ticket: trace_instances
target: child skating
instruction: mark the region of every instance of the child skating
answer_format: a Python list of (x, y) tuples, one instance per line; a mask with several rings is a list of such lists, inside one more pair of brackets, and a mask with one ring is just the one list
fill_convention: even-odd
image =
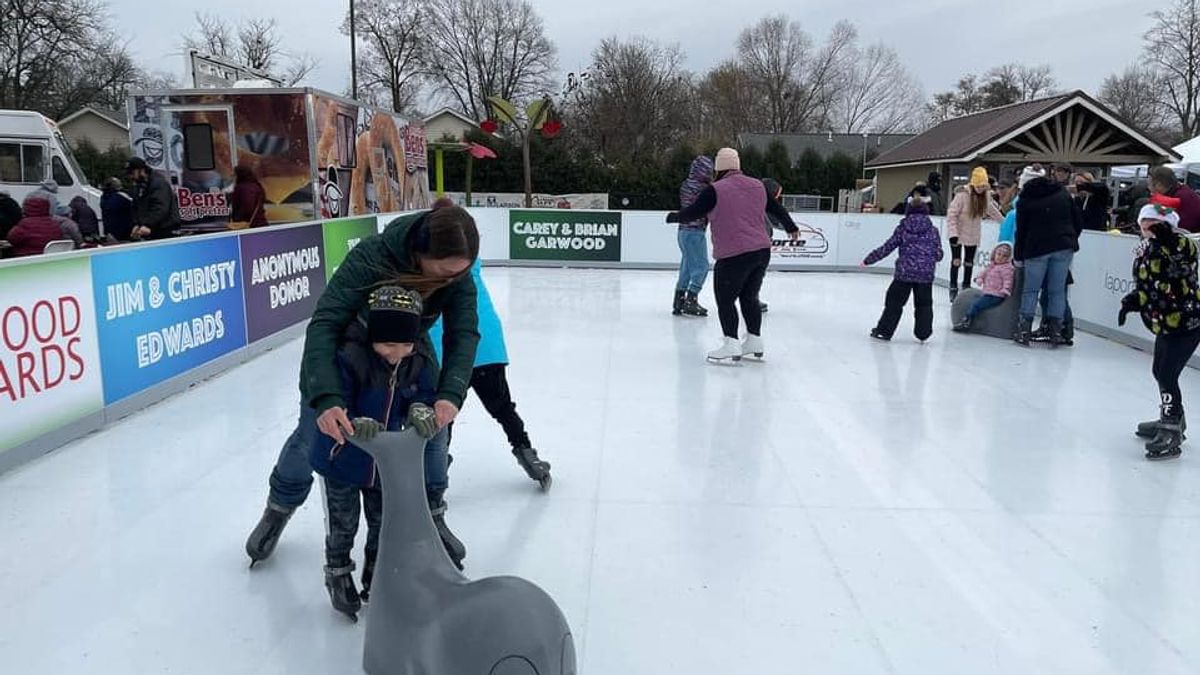
[(968, 332), (974, 320), (979, 314), (999, 306), (1011, 295), (1015, 277), (1015, 269), (1012, 263), (1012, 246), (1006, 242), (1002, 242), (993, 249), (990, 265), (974, 280), (981, 286), (982, 294), (972, 304), (962, 321), (953, 327), (954, 332)]
[(869, 334), (875, 339), (887, 341), (892, 338), (910, 294), (914, 297), (915, 337), (923, 343), (932, 335), (933, 308), (932, 287), (937, 264), (944, 256), (940, 235), (929, 215), (930, 196), (925, 186), (919, 186), (910, 193), (906, 215), (889, 239), (865, 258), (863, 266), (873, 265), (898, 249), (899, 253), (895, 268), (894, 279), (887, 292), (884, 310), (877, 325)]
[(1129, 313), (1138, 312), (1146, 327), (1156, 336), (1152, 371), (1159, 388), (1161, 403), (1159, 420), (1138, 424), (1136, 435), (1146, 439), (1146, 459), (1161, 460), (1179, 457), (1186, 427), (1179, 377), (1200, 343), (1200, 282), (1197, 278), (1197, 245), (1178, 229), (1179, 219), (1177, 212), (1166, 206), (1150, 203), (1139, 212), (1139, 225), (1144, 240), (1138, 250), (1133, 267), (1135, 289), (1122, 299), (1118, 323), (1123, 326)]

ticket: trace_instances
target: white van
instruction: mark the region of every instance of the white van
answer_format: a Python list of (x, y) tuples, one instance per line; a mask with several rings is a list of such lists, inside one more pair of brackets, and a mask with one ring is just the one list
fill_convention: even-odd
[(37, 190), (44, 181), (53, 180), (58, 186), (58, 200), (60, 205), (67, 205), (76, 196), (84, 196), (99, 218), (101, 214), (100, 203), (101, 192), (89, 186), (65, 139), (53, 121), (34, 111), (0, 110), (0, 191), (8, 192), (20, 205), (27, 195)]

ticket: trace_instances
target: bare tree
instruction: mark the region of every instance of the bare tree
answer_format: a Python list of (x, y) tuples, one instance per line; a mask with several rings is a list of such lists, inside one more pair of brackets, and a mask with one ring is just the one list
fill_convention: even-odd
[[(378, 89), (386, 93), (377, 100), (397, 112), (408, 112), (416, 101), (425, 72), (422, 60), (428, 39), (425, 28), (429, 9), (428, 0), (359, 0), (356, 6), (355, 35), (366, 42), (366, 50), (360, 53), (358, 66), (361, 90), (374, 99)], [(351, 34), (348, 14), (341, 27), (342, 34)]]
[(738, 133), (768, 129), (771, 125), (764, 106), (760, 104), (762, 94), (747, 71), (737, 61), (726, 61), (707, 73), (698, 83), (695, 103), (698, 108), (698, 138), (704, 145), (735, 145)]
[(1031, 101), (1051, 93), (1057, 85), (1050, 65), (1031, 66), (1023, 64), (1011, 63), (993, 68), (985, 73), (980, 89), (983, 99), (982, 104), (984, 109), (988, 109), (1022, 102)]
[(230, 59), (249, 68), (278, 78), (287, 86), (295, 85), (308, 76), (317, 66), (317, 60), (308, 53), (290, 54), (283, 50), (283, 42), (276, 19), (253, 18), (245, 20), (234, 29), (223, 19), (217, 15), (196, 12), (196, 30), (184, 36), (183, 41), (185, 48), (206, 54)]
[(1128, 67), (1120, 73), (1108, 76), (1104, 81), (1098, 95), (1098, 99), (1134, 126), (1153, 133), (1161, 133), (1167, 125), (1168, 114), (1159, 95), (1165, 88), (1161, 77), (1153, 70), (1136, 64)]
[(488, 97), (498, 96), (515, 103), (537, 98), (550, 90), (550, 78), (556, 66), (556, 49), (546, 35), (542, 20), (527, 0), (432, 0), (427, 67), (439, 91), (451, 100), (461, 112), (476, 119), (488, 117)]
[(1196, 0), (1173, 0), (1169, 8), (1151, 13), (1154, 25), (1144, 36), (1146, 61), (1161, 78), (1165, 91), (1163, 102), (1171, 116), (1177, 119), (1179, 130), (1189, 138), (1200, 135), (1200, 2)]
[(270, 73), (274, 69), (281, 46), (281, 40), (278, 34), (278, 26), (275, 19), (250, 18), (243, 22), (239, 27), (236, 54), (238, 60), (254, 70)]
[(196, 12), (194, 16), (196, 23), (196, 30), (191, 34), (184, 36), (184, 46), (188, 49), (211, 55), (231, 57), (237, 48), (232, 27), (223, 18), (216, 14)]
[(848, 49), (845, 60), (846, 66), (835, 90), (835, 98), (831, 114), (833, 129), (846, 133), (887, 133), (912, 130), (920, 124), (919, 116), (924, 95), (919, 84), (903, 65), (894, 49), (881, 43), (860, 50), (856, 45)]

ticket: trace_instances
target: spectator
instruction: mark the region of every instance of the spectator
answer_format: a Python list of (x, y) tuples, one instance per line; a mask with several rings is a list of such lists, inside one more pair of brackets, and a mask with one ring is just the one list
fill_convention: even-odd
[(1188, 186), (1180, 183), (1173, 170), (1167, 166), (1159, 166), (1150, 171), (1148, 179), (1150, 191), (1156, 195), (1163, 195), (1179, 200), (1178, 214), (1181, 228), (1192, 233), (1200, 232), (1200, 197)]
[(78, 226), (81, 234), (84, 238), (95, 237), (99, 237), (99, 221), (95, 212), (90, 206), (87, 201), (83, 196), (75, 196), (70, 203), (70, 217)]
[(251, 168), (240, 163), (235, 170), (236, 181), (231, 200), (232, 206), (230, 221), (238, 223), (249, 223), (250, 228), (264, 227), (269, 224), (265, 214), (266, 200), (265, 191)]
[(1073, 168), (1068, 164), (1060, 164), (1053, 165), (1052, 173), (1054, 182), (1065, 188), (1071, 185), (1071, 180), (1073, 172)]
[(112, 177), (105, 182), (101, 199), (101, 211), (106, 233), (119, 241), (126, 242), (131, 240), (133, 225), (133, 206), (132, 199), (122, 191), (122, 184), (118, 178)]
[(1091, 173), (1084, 172), (1075, 176), (1076, 195), (1075, 200), (1081, 211), (1084, 230), (1108, 231), (1109, 227), (1109, 205), (1111, 201), (1111, 192), (1104, 182), (1097, 182)]
[(0, 239), (5, 239), (8, 233), (21, 219), (23, 215), (21, 206), (14, 200), (8, 192), (0, 191)]
[(942, 192), (942, 178), (940, 172), (934, 171), (928, 175), (927, 186), (929, 191), (929, 195), (932, 200), (929, 204), (929, 215), (934, 216), (945, 216), (947, 212), (947, 204)]
[(17, 257), (38, 255), (42, 254), (50, 242), (63, 239), (64, 235), (61, 225), (51, 214), (49, 198), (45, 192), (39, 190), (29, 195), (25, 200), (23, 206), (23, 217), (8, 234), (8, 239), (12, 247), (12, 254)]
[(1032, 339), (1032, 323), (1043, 285), (1048, 296), (1047, 310), (1044, 318), (1052, 345), (1064, 344), (1066, 340), (1062, 336), (1067, 303), (1067, 280), (1074, 254), (1078, 249), (1078, 239), (1081, 229), (1080, 214), (1065, 189), (1053, 179), (1038, 177), (1029, 181), (1023, 189), (1017, 207), (1016, 230), (1014, 258), (1024, 263), (1024, 280), (1019, 317), (1019, 326), (1013, 340), (1027, 347)]
[(126, 170), (129, 177), (137, 185), (133, 206), (133, 218), (134, 226), (130, 237), (135, 240), (154, 240), (177, 236), (180, 225), (180, 219), (178, 205), (174, 190), (163, 175), (157, 172), (152, 171), (140, 157), (134, 157), (127, 162)]
[(77, 249), (83, 246), (83, 237), (77, 223), (70, 218), (71, 210), (69, 206), (62, 205), (57, 207), (54, 217), (60, 228), (62, 235), (62, 239), (68, 239), (72, 241)]

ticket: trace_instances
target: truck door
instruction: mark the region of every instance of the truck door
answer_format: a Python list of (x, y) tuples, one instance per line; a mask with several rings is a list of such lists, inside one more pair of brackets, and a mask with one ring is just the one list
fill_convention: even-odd
[(237, 164), (233, 112), (229, 106), (165, 106), (162, 111), (163, 139), (166, 171), (177, 196), (183, 232), (213, 231), (226, 229), (231, 213), (231, 194), (235, 180), (234, 170)]

